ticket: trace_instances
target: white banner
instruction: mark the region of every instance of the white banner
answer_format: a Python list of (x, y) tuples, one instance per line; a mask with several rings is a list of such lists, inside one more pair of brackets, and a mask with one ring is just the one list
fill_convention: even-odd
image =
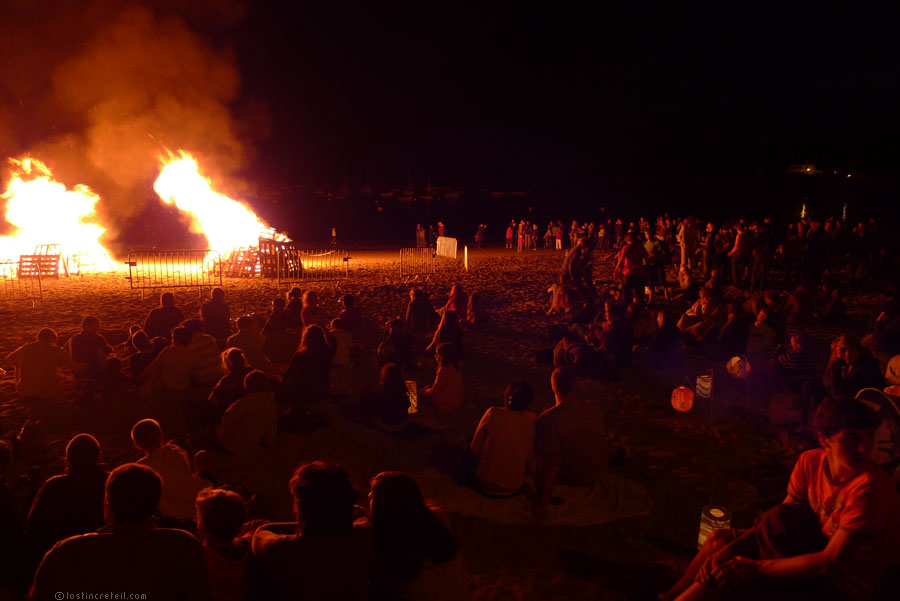
[(457, 259), (457, 239), (446, 237), (438, 237), (436, 247), (436, 255), (439, 256), (453, 259)]

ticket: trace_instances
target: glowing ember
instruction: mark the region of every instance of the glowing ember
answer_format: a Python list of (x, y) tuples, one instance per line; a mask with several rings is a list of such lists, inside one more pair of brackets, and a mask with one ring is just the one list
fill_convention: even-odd
[(99, 197), (86, 186), (81, 184), (69, 189), (63, 184), (54, 180), (50, 169), (39, 160), (28, 157), (20, 160), (9, 159), (14, 171), (1, 198), (6, 200), (6, 221), (17, 228), (12, 235), (0, 236), (0, 259), (7, 261), (18, 261), (19, 256), (34, 254), (40, 245), (57, 245), (63, 257), (69, 259), (70, 271), (75, 271), (74, 266), (79, 263), (82, 271), (101, 271), (115, 269), (116, 264), (99, 241), (106, 229), (91, 221), (97, 219), (94, 210)]
[(174, 205), (191, 216), (191, 232), (205, 234), (211, 249), (225, 255), (235, 248), (256, 246), (261, 233), (268, 228), (250, 209), (243, 204), (213, 190), (210, 180), (200, 173), (197, 161), (188, 153), (181, 151), (177, 155), (161, 158), (163, 168), (154, 185), (154, 189), (164, 203)]

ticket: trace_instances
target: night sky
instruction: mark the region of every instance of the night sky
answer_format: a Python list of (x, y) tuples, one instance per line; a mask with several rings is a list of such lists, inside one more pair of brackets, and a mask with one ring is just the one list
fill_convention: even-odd
[(245, 92), (264, 99), (269, 108), (273, 135), (263, 146), (262, 158), (277, 160), (277, 170), (302, 179), (337, 179), (347, 169), (358, 178), (403, 185), (408, 171), (449, 184), (472, 180), (483, 185), (530, 186), (538, 179), (600, 178), (611, 173), (674, 169), (697, 173), (739, 162), (739, 168), (769, 167), (769, 162), (829, 161), (841, 168), (869, 145), (894, 144), (898, 131), (898, 21), (881, 10), (832, 12), (816, 7), (706, 11), (607, 6), (603, 3), (471, 6), (383, 6), (379, 3), (328, 2), (282, 8), (251, 4), (235, 38)]

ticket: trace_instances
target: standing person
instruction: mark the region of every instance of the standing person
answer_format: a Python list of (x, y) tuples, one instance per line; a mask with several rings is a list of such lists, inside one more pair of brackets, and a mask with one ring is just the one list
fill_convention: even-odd
[(332, 247), (337, 245), (337, 238), (336, 227), (332, 227), (331, 230), (331, 243)]
[(746, 231), (742, 223), (737, 223), (734, 228), (735, 232), (734, 246), (728, 255), (731, 261), (732, 284), (740, 289), (746, 286), (746, 272), (749, 267), (749, 259), (752, 248), (752, 239), (748, 231)]
[(708, 280), (715, 263), (715, 248), (714, 244), (715, 238), (715, 228), (713, 223), (709, 221), (706, 225), (705, 231), (701, 237), (700, 245), (704, 280)]
[(7, 361), (16, 365), (16, 392), (27, 397), (49, 398), (62, 394), (65, 390), (60, 381), (59, 368), (66, 368), (71, 371), (80, 367), (64, 349), (56, 344), (58, 337), (55, 331), (49, 328), (42, 328), (38, 333), (35, 341), (22, 346), (7, 356)]
[(625, 237), (625, 245), (619, 250), (616, 266), (614, 270), (614, 277), (622, 277), (622, 301), (630, 304), (634, 298), (643, 301), (644, 288), (646, 279), (645, 275), (644, 262), (648, 255), (646, 250), (635, 239), (634, 234), (629, 233)]
[(180, 325), (185, 319), (183, 312), (179, 308), (175, 306), (175, 297), (173, 293), (168, 292), (161, 294), (160, 301), (160, 307), (152, 310), (149, 314), (145, 322), (143, 329), (151, 340), (156, 337), (163, 337), (171, 341), (171, 334), (172, 330)]
[(562, 243), (564, 235), (564, 231), (560, 220), (557, 220), (554, 226), (556, 245), (556, 250), (561, 251), (563, 247)]
[(551, 221), (548, 225), (544, 235), (544, 249), (549, 250), (554, 245), (553, 238), (554, 240), (553, 231), (553, 224)]
[(475, 242), (476, 248), (481, 249), (483, 248), (483, 243), (486, 226), (485, 224), (479, 224), (479, 225), (476, 231), (475, 238)]
[(444, 237), (445, 235), (445, 227), (442, 221), (438, 221), (437, 226), (437, 233), (438, 237)]
[(202, 320), (204, 333), (212, 336), (216, 341), (220, 348), (224, 346), (231, 332), (230, 309), (228, 305), (225, 301), (225, 291), (221, 288), (217, 287), (212, 289), (210, 300), (202, 304), (200, 308), (200, 319)]
[(579, 225), (577, 221), (573, 220), (569, 230), (569, 234), (570, 248), (575, 248), (579, 235), (580, 230)]
[(512, 220), (508, 226), (506, 230), (506, 237), (505, 235), (506, 243), (506, 249), (513, 249), (513, 242), (515, 234), (514, 227), (515, 229), (515, 220)]
[(427, 246), (426, 239), (426, 229), (420, 224), (416, 224), (416, 246), (422, 248)]

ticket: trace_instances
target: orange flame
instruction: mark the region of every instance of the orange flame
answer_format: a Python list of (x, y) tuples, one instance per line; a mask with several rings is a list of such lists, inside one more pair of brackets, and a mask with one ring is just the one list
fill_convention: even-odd
[(191, 232), (205, 234), (210, 250), (218, 251), (223, 257), (235, 248), (256, 246), (261, 233), (269, 228), (246, 205), (213, 190), (211, 181), (200, 173), (197, 161), (188, 152), (180, 151), (176, 156), (160, 157), (162, 169), (154, 185), (154, 189), (164, 203), (174, 205), (191, 216)]
[(99, 241), (100, 237), (105, 233), (105, 228), (93, 222), (96, 218), (95, 207), (99, 197), (82, 183), (69, 190), (64, 184), (54, 180), (51, 170), (42, 162), (29, 156), (20, 160), (9, 159), (14, 171), (1, 198), (6, 200), (5, 220), (17, 229), (11, 236), (0, 236), (0, 260), (16, 262), (20, 255), (35, 254), (40, 245), (57, 245), (61, 255), (70, 260), (70, 269), (74, 272), (73, 262), (80, 264), (81, 271), (106, 271), (115, 269), (117, 265)]

